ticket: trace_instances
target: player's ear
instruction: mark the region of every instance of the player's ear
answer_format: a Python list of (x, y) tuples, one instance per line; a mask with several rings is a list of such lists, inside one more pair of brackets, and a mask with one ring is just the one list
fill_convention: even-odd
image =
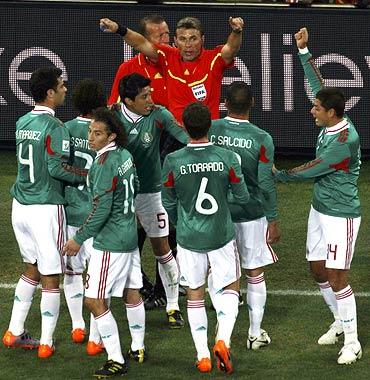
[(175, 35), (174, 37), (174, 44), (172, 44), (176, 47), (178, 47), (177, 43), (177, 39)]
[(115, 140), (117, 136), (117, 134), (115, 133), (111, 133), (108, 138), (109, 142), (111, 142)]

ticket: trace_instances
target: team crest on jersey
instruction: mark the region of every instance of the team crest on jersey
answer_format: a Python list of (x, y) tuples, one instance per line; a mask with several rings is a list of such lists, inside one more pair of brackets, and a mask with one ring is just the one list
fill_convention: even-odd
[(68, 140), (62, 140), (62, 151), (64, 152), (68, 152), (69, 154), (70, 148), (70, 141)]
[(153, 135), (151, 133), (147, 132), (146, 132), (141, 136), (141, 140), (142, 142), (145, 147), (149, 147), (151, 144), (153, 140)]
[(194, 97), (199, 101), (203, 101), (206, 97), (207, 96), (207, 92), (204, 84), (201, 84), (191, 87)]

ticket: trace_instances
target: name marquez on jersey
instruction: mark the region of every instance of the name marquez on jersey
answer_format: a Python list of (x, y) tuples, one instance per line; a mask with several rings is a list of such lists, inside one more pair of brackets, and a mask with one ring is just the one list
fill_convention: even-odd
[(205, 172), (219, 172), (224, 170), (224, 163), (222, 162), (206, 162), (204, 163), (195, 163), (191, 164), (183, 165), (180, 166), (180, 173), (183, 175), (194, 173)]
[(225, 146), (233, 147), (244, 148), (250, 149), (252, 146), (252, 140), (250, 139), (239, 138), (235, 137), (225, 136), (220, 135), (220, 136), (211, 135), (210, 137), (210, 141), (218, 145)]
[(40, 131), (26, 130), (20, 130), (16, 131), (16, 139), (24, 139), (35, 140), (39, 141), (40, 139), (41, 133)]
[(129, 157), (123, 164), (118, 167), (118, 172), (120, 176), (123, 176), (129, 169), (133, 167), (133, 161)]
[(89, 146), (88, 141), (89, 140), (76, 137), (71, 137), (71, 145), (75, 147), (76, 148), (90, 149)]

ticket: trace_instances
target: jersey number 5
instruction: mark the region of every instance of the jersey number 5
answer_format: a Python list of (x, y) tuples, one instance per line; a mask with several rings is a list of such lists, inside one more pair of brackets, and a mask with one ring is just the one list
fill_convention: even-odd
[[(207, 193), (206, 194), (206, 189), (208, 182), (208, 178), (204, 177), (203, 177), (201, 181), (201, 182), (195, 206), (196, 211), (204, 215), (211, 215), (217, 212), (218, 210), (218, 205), (216, 200), (211, 194)], [(204, 201), (208, 201), (211, 205), (211, 207), (209, 208), (205, 208), (203, 207), (203, 203)]]

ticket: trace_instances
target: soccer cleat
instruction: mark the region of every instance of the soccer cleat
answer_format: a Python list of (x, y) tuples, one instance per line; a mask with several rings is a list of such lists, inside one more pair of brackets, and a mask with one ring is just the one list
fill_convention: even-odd
[(38, 357), (44, 359), (48, 358), (52, 356), (55, 350), (55, 348), (54, 346), (44, 345), (41, 344), (38, 349)]
[(140, 349), (135, 351), (132, 351), (130, 348), (127, 353), (129, 358), (141, 364), (142, 363), (147, 359), (145, 348)]
[(338, 356), (337, 363), (340, 364), (351, 364), (355, 362), (360, 359), (361, 359), (362, 355), (362, 351), (361, 346), (359, 342), (354, 342), (356, 343), (351, 343), (343, 346), (339, 353), (338, 352), (339, 358)]
[(38, 348), (40, 343), (38, 339), (33, 339), (26, 329), (22, 334), (18, 336), (14, 335), (8, 330), (9, 331), (6, 331), (3, 337), (3, 344), (8, 347), (10, 348), (14, 348), (18, 347), (26, 349), (36, 349)]
[(89, 356), (94, 356), (99, 354), (102, 353), (105, 348), (104, 349), (104, 345), (102, 342), (96, 343), (92, 341), (88, 341), (86, 348), (86, 351)]
[(261, 335), (258, 337), (248, 336), (247, 345), (247, 349), (256, 350), (260, 349), (258, 348), (264, 347), (270, 344), (271, 343), (271, 339), (265, 330), (261, 329)]
[(71, 334), (72, 338), (72, 341), (75, 343), (83, 343), (85, 339), (86, 332), (85, 329), (77, 328), (78, 329), (74, 329)]
[(104, 366), (99, 369), (95, 372), (93, 376), (98, 379), (103, 379), (110, 378), (116, 376), (121, 376), (127, 373), (128, 368), (126, 363), (119, 363), (112, 360), (108, 360), (104, 365)]
[(154, 290), (149, 296), (149, 297), (145, 299), (144, 304), (145, 310), (152, 310), (156, 308), (165, 307), (167, 303), (165, 294), (155, 292)]
[(206, 357), (207, 358), (202, 358), (202, 359), (196, 362), (196, 366), (200, 373), (206, 373), (211, 372), (212, 368), (212, 366), (210, 358)]
[(329, 330), (318, 339), (318, 344), (321, 345), (332, 345), (338, 342), (339, 338), (344, 335), (342, 324), (335, 321), (335, 322), (331, 324)]
[(168, 320), (169, 326), (172, 329), (178, 329), (183, 327), (184, 325), (184, 321), (181, 312), (178, 310), (169, 310), (167, 313)]
[(225, 374), (229, 374), (233, 373), (233, 367), (231, 359), (230, 351), (226, 346), (224, 341), (222, 340), (218, 340), (213, 348), (213, 352), (216, 358), (217, 362), (217, 368), (221, 371), (227, 373)]

